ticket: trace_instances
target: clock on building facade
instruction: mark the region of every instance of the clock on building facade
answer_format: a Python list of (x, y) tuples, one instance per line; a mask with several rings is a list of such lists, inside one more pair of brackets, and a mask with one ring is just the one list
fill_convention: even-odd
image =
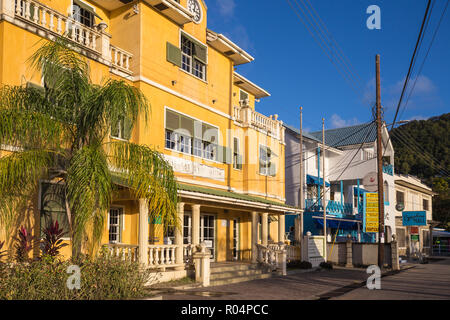
[(193, 19), (195, 23), (200, 23), (202, 19), (202, 10), (201, 6), (197, 0), (188, 0), (187, 3), (187, 8), (190, 12), (194, 14), (194, 15)]

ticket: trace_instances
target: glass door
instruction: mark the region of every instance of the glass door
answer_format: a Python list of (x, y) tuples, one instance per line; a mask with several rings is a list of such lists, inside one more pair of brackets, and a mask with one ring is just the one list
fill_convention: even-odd
[(213, 259), (214, 261), (215, 255), (215, 216), (211, 214), (202, 214), (200, 218), (200, 242), (205, 242), (207, 247), (211, 252), (211, 259)]

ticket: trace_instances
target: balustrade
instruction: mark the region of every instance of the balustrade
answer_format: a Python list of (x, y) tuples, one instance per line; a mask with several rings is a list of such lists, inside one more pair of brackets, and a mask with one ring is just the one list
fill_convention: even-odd
[(118, 244), (105, 244), (104, 246), (106, 249), (109, 256), (114, 257), (118, 257), (124, 260), (131, 261), (135, 262), (138, 261), (138, 246), (136, 245)]

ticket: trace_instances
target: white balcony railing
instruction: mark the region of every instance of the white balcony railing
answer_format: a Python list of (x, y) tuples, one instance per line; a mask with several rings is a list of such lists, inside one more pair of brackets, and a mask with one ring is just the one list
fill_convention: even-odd
[(233, 111), (233, 116), (236, 121), (241, 123), (245, 125), (252, 126), (259, 129), (263, 130), (267, 132), (276, 138), (284, 142), (284, 132), (283, 128), (282, 121), (277, 120), (277, 115), (268, 117), (259, 113), (255, 111), (247, 105), (244, 104), (240, 107), (234, 106)]
[(132, 73), (130, 69), (130, 61), (133, 55), (130, 53), (126, 51), (115, 46), (111, 45), (110, 50), (112, 62), (113, 67), (114, 67), (126, 73), (130, 74)]
[(66, 34), (68, 38), (82, 46), (101, 54), (101, 48), (97, 45), (101, 35), (99, 32), (92, 28), (87, 27), (71, 18), (66, 16), (47, 6), (33, 0), (15, 0), (15, 16), (25, 20), (30, 23), (62, 36)]
[(0, 13), (6, 13), (16, 19), (18, 25), (36, 33), (51, 40), (58, 36), (64, 36), (79, 45), (79, 47), (87, 51), (82, 53), (92, 58), (92, 52), (98, 57), (101, 62), (110, 65), (113, 70), (117, 70), (129, 75), (133, 74), (130, 68), (130, 61), (133, 56), (131, 53), (110, 44), (110, 36), (103, 30), (108, 26), (104, 23), (101, 23), (95, 28), (88, 27), (75, 20), (71, 17), (63, 14), (35, 0), (2, 0), (3, 4), (0, 7)]

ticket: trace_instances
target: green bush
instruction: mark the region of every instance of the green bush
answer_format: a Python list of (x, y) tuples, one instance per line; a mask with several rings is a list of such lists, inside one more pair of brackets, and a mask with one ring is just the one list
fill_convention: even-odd
[(328, 269), (329, 270), (333, 269), (333, 265), (331, 263), (325, 262), (321, 262), (319, 266), (324, 269)]
[(144, 287), (150, 276), (149, 272), (141, 269), (138, 263), (125, 261), (118, 258), (100, 256), (91, 260), (85, 258), (78, 263), (81, 275), (80, 289), (68, 289), (67, 280), (72, 274), (67, 273), (68, 268), (74, 262), (62, 261), (50, 256), (44, 256), (40, 259), (31, 262), (11, 264), (0, 264), (0, 299), (41, 300), (78, 300), (127, 299), (138, 298), (145, 295)]

